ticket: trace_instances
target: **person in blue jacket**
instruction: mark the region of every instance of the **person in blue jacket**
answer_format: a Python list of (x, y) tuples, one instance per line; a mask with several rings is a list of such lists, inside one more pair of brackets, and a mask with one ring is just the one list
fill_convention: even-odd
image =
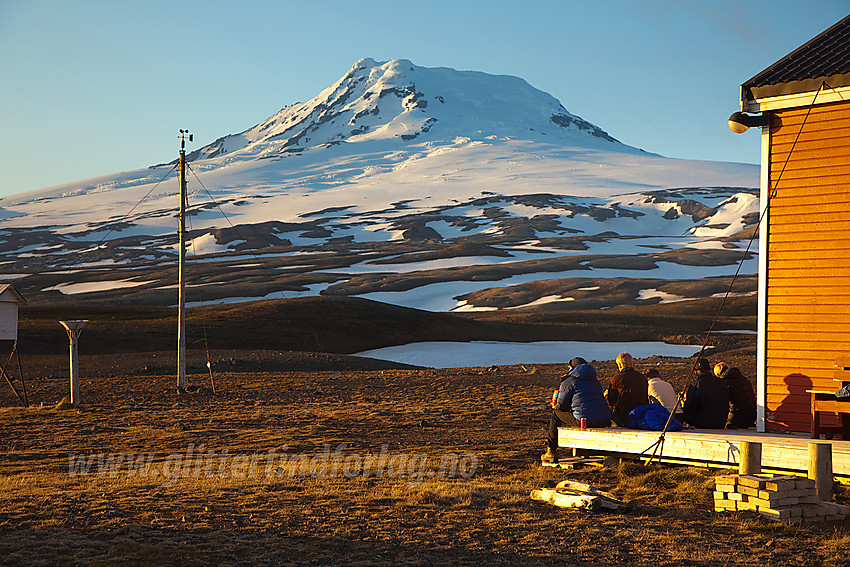
[[(586, 426), (595, 428), (608, 427), (611, 421), (611, 412), (603, 394), (602, 384), (598, 381), (596, 371), (591, 365), (584, 363), (583, 359), (573, 359), (571, 363), (572, 368), (566, 375), (562, 376), (557, 394), (553, 399), (553, 411), (551, 415), (547, 439), (547, 450), (541, 457), (544, 462), (557, 462), (558, 435), (557, 431), (558, 427), (580, 427), (582, 418), (586, 419)], [(578, 362), (573, 366), (572, 362)]]

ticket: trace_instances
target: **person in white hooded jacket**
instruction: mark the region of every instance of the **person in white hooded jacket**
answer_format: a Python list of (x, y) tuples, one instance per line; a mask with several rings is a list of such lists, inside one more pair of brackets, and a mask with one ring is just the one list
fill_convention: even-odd
[(657, 402), (662, 404), (667, 411), (673, 413), (674, 408), (676, 408), (676, 414), (680, 414), (683, 412), (681, 405), (676, 406), (678, 397), (673, 387), (670, 383), (663, 380), (658, 369), (653, 368), (645, 372), (648, 383), (648, 395), (650, 403)]

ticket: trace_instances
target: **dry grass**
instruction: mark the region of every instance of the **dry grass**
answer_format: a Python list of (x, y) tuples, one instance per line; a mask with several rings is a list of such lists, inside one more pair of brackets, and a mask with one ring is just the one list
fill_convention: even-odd
[(713, 506), (713, 499), (711, 493), (714, 489), (714, 472), (709, 469), (690, 467), (673, 467), (657, 464), (648, 466), (632, 461), (624, 461), (619, 465), (617, 490), (627, 498), (636, 500), (644, 504), (656, 506), (698, 506), (706, 510)]
[[(846, 524), (806, 527), (780, 525), (749, 514), (718, 515), (710, 510), (711, 470), (634, 464), (567, 472), (537, 465), (546, 423), (545, 400), (560, 369), (541, 366), (532, 374), (517, 367), (466, 370), (224, 375), (220, 394), (176, 395), (170, 387), (172, 377), (138, 378), (131, 388), (116, 387), (127, 378), (101, 379), (85, 407), (59, 410), (52, 407), (0, 409), (0, 563), (14, 565), (94, 564), (98, 565), (321, 564), (382, 565), (580, 564), (585, 565), (840, 565), (850, 532)], [(565, 510), (530, 500), (531, 489), (552, 486), (567, 476), (632, 499), (631, 509), (619, 514)], [(126, 465), (115, 474), (69, 475), (69, 455), (152, 455), (149, 473), (128, 475)], [(383, 473), (344, 475), (346, 466), (378, 456), (385, 451)], [(436, 474), (444, 454), (458, 457), (454, 476)], [(295, 459), (265, 467), (271, 450), (282, 452)], [(460, 459), (475, 456), (475, 474), (461, 476)], [(329, 468), (339, 446), (336, 474), (318, 474), (326, 454)], [(177, 468), (179, 456), (193, 467)]]
[(820, 549), (824, 556), (831, 557), (839, 557), (847, 554), (847, 550), (850, 549), (850, 535), (843, 530), (835, 528), (833, 532), (824, 534)]

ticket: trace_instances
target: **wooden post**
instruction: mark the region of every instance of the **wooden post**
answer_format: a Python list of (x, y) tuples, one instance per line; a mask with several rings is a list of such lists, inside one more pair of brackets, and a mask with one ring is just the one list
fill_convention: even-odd
[(610, 467), (614, 467), (620, 464), (621, 459), (619, 455), (605, 455), (603, 459), (603, 466)]
[(70, 334), (70, 373), (70, 400), (72, 405), (79, 405), (81, 402), (80, 398), (79, 383), (78, 347), (78, 333), (72, 331)]
[(809, 452), (808, 478), (815, 480), (816, 484), (817, 494), (820, 501), (832, 502), (833, 496), (832, 490), (833, 486), (833, 473), (831, 443), (809, 442)]
[(758, 442), (742, 441), (740, 447), (739, 474), (744, 475), (750, 475), (759, 474), (761, 470), (762, 444)]

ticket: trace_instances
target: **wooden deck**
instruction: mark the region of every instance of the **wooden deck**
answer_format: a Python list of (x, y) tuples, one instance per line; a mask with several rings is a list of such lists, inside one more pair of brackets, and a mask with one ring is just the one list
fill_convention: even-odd
[[(763, 471), (789, 472), (806, 474), (809, 460), (808, 447), (810, 442), (828, 443), (832, 444), (833, 474), (850, 480), (850, 441), (836, 440), (829, 441), (823, 440), (815, 441), (804, 435), (760, 433), (753, 430), (691, 430), (679, 432), (666, 432), (661, 458), (665, 462), (725, 467), (738, 467), (741, 441), (762, 442), (762, 467)], [(660, 438), (660, 432), (628, 429), (612, 427), (605, 429), (581, 429), (559, 428), (559, 446), (563, 448), (576, 448), (595, 454), (636, 456), (644, 452), (645, 457), (652, 455), (653, 445)]]

